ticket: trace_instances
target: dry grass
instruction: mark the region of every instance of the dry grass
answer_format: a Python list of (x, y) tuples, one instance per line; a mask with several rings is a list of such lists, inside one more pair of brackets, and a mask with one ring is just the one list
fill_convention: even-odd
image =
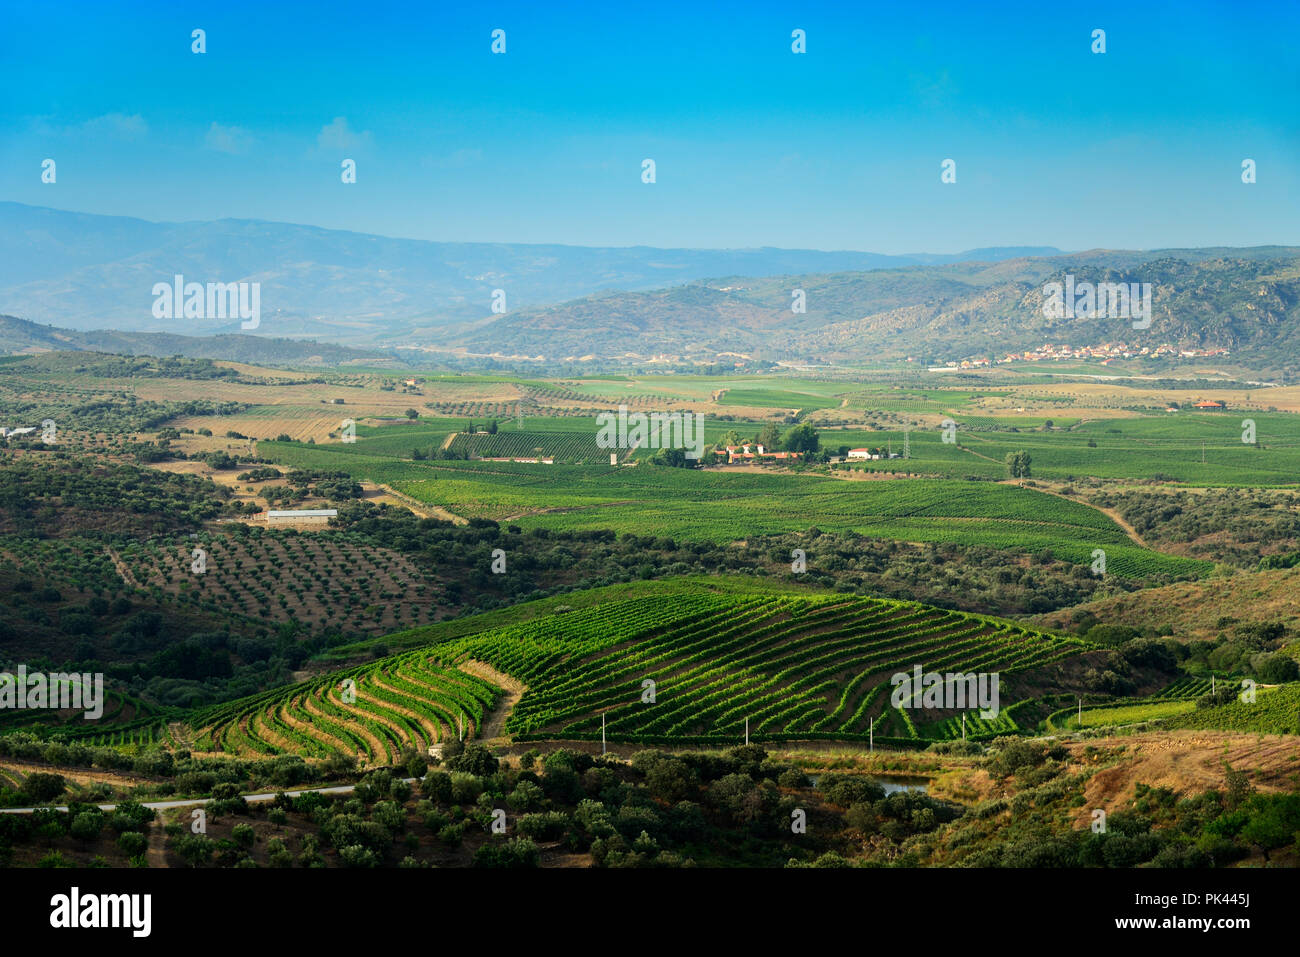
[[(1151, 787), (1165, 787), (1181, 795), (1198, 794), (1211, 789), (1225, 789), (1227, 768), (1248, 772), (1252, 784), (1261, 792), (1293, 790), (1300, 784), (1300, 749), (1294, 736), (1245, 734), (1186, 730), (1097, 739), (1069, 744), (1072, 760), (1082, 767), (1093, 767), (1118, 757), (1117, 763), (1094, 772), (1085, 786), (1085, 804), (1078, 812), (1076, 826), (1088, 826), (1091, 809), (1115, 810), (1127, 806), (1135, 797), (1135, 785), (1140, 782)], [(1097, 749), (1090, 757), (1085, 753), (1088, 746)]]
[(1099, 600), (1029, 619), (1034, 626), (1058, 630), (1068, 626), (1074, 613), (1088, 611), (1102, 621), (1139, 628), (1171, 626), (1175, 637), (1183, 640), (1214, 639), (1224, 630), (1217, 624), (1222, 617), (1230, 617), (1242, 622), (1267, 622), (1280, 621), (1293, 630), (1300, 628), (1300, 568), (1252, 572), (1243, 572), (1227, 577), (1179, 583)]

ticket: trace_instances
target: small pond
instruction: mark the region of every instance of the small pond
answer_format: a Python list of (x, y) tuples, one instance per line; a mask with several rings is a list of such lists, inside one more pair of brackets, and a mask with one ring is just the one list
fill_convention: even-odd
[[(923, 777), (895, 775), (886, 776), (878, 775), (853, 775), (857, 777), (864, 777), (871, 782), (879, 785), (884, 789), (886, 796), (901, 791), (914, 791), (922, 793), (927, 793), (929, 780)], [(815, 787), (821, 775), (808, 775)]]

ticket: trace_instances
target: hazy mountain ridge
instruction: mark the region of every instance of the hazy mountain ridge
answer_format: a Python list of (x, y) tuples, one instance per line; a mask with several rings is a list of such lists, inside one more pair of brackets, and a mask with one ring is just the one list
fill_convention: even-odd
[(0, 351), (11, 353), (58, 351), (79, 351), (162, 357), (179, 356), (245, 362), (252, 364), (275, 362), (298, 365), (337, 365), (362, 362), (380, 364), (393, 363), (392, 356), (382, 352), (302, 340), (233, 334), (206, 336), (185, 336), (163, 333), (138, 333), (103, 330), (80, 331), (39, 324), (15, 317), (0, 315)]
[[(230, 219), (209, 222), (155, 223), (124, 217), (90, 215), (0, 201), (0, 311), (75, 329), (103, 328), (202, 335), (238, 331), (238, 324), (213, 320), (187, 320), (190, 329), (152, 315), (152, 286), (179, 274), (194, 282), (260, 282), (262, 313), (272, 335), (315, 336), (368, 344), (402, 339), (418, 328), (436, 329), (491, 317), (493, 289), (504, 289), (508, 309), (545, 306), (608, 290), (652, 289), (718, 275), (767, 275), (858, 270), (962, 259), (965, 254), (893, 256), (872, 253), (774, 249), (707, 250), (488, 243), (447, 243), (400, 239), (302, 225)], [(979, 251), (990, 258), (1003, 255), (992, 249)], [(1023, 255), (1019, 246), (1004, 255)]]

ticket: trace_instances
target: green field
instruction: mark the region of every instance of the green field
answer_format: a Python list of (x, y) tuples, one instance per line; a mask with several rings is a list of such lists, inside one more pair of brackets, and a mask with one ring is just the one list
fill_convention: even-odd
[(1197, 575), (1209, 570), (1206, 562), (1164, 555), (1135, 545), (1111, 519), (1088, 506), (1030, 489), (996, 483), (943, 480), (848, 481), (820, 475), (764, 472), (743, 473), (659, 468), (644, 464), (632, 467), (545, 465), (481, 462), (404, 462), (372, 453), (360, 438), (355, 444), (320, 446), (262, 442), (262, 456), (285, 466), (347, 470), (356, 477), (386, 483), (414, 498), (461, 515), (554, 529), (611, 529), (621, 532), (713, 541), (737, 540), (752, 534), (775, 534), (817, 528), (916, 542), (951, 542), (1035, 551), (1049, 548), (1059, 557), (1088, 566), (1097, 548), (1106, 551), (1108, 573), (1128, 577)]
[[(1007, 428), (1015, 419), (953, 416), (957, 425), (956, 444), (944, 444), (938, 429), (914, 430), (910, 436), (912, 458), (904, 464), (897, 460), (864, 463), (854, 466), (875, 471), (908, 470), (956, 477), (970, 475), (992, 478), (1005, 477), (1005, 455), (1022, 450), (1032, 454), (1032, 477), (1052, 480), (1099, 479), (1154, 479), (1196, 486), (1293, 486), (1300, 482), (1300, 418), (1286, 414), (1182, 413), (1164, 418), (1140, 417), (1079, 422), (1071, 418), (1053, 419), (1055, 430), (1042, 431), (1043, 419), (1021, 420), (1014, 430)], [(875, 432), (825, 431), (824, 442), (832, 447), (856, 443), (903, 448), (902, 430)], [(1242, 420), (1248, 416), (1256, 422), (1258, 444), (1242, 443)]]
[(1255, 703), (1245, 703), (1238, 700), (1225, 705), (1195, 710), (1170, 719), (1162, 726), (1169, 729), (1182, 728), (1250, 732), (1265, 734), (1300, 734), (1300, 683), (1291, 683), (1273, 688), (1258, 688)]

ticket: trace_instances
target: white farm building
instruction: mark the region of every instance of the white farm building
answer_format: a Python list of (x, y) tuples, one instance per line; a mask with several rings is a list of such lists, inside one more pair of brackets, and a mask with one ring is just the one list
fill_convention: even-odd
[(303, 524), (327, 524), (330, 519), (336, 517), (338, 513), (336, 509), (300, 509), (296, 510), (267, 510), (266, 515), (268, 525)]

